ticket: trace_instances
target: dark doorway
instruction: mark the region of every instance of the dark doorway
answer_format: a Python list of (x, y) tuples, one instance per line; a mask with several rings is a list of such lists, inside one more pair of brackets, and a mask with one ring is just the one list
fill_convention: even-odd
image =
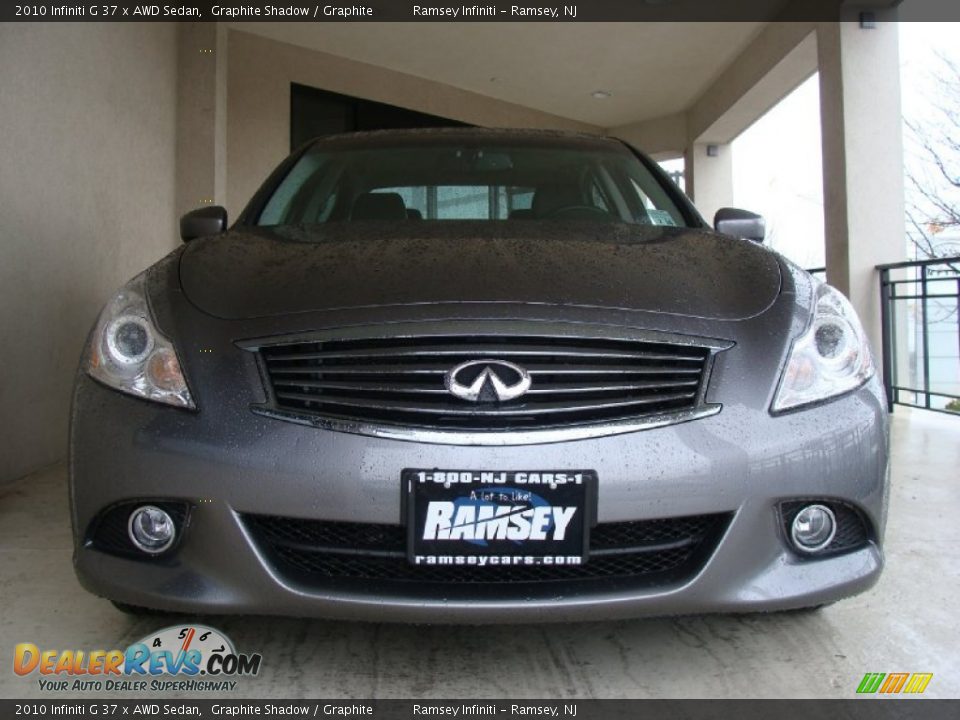
[(447, 118), (418, 112), (396, 106), (339, 94), (299, 84), (291, 84), (291, 150), (313, 138), (343, 132), (397, 128), (442, 127), (463, 127), (469, 124)]

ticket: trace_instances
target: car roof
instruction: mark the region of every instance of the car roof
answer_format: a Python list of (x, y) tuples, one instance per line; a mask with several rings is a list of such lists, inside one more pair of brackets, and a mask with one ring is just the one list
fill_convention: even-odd
[(555, 145), (559, 147), (571, 147), (613, 150), (623, 150), (625, 146), (619, 139), (580, 132), (544, 129), (485, 128), (471, 127), (442, 127), (438, 128), (391, 129), (333, 134), (309, 141), (308, 145), (320, 148), (350, 148), (436, 144), (440, 145), (461, 143), (476, 144), (492, 143), (521, 146), (528, 144), (532, 146)]

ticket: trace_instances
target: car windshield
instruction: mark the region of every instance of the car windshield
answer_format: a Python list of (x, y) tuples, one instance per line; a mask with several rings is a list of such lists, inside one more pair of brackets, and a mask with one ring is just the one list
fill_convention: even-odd
[(262, 208), (256, 222), (267, 226), (359, 221), (442, 221), (447, 220), (498, 221), (579, 220), (667, 226), (686, 226), (684, 214), (649, 168), (627, 149), (611, 143), (585, 143), (583, 147), (560, 145), (445, 143), (338, 149), (320, 143), (302, 155), (274, 190)]

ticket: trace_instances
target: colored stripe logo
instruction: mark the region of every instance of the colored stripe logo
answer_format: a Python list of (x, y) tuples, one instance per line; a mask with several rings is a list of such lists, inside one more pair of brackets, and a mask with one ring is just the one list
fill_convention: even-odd
[(924, 692), (933, 677), (933, 673), (866, 673), (857, 689), (857, 694), (920, 694)]

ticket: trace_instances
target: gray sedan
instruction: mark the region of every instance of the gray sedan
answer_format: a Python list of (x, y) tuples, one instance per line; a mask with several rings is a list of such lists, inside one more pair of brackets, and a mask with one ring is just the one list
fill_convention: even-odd
[(76, 382), (71, 431), (70, 484), (77, 574), (86, 588), (128, 610), (274, 614), (420, 622), (515, 622), (577, 620), (713, 611), (779, 610), (825, 604), (869, 588), (881, 573), (888, 476), (888, 420), (874, 362), (856, 314), (842, 295), (762, 245), (763, 219), (741, 210), (720, 210), (713, 230), (651, 160), (615, 139), (544, 132), (459, 129), (348, 134), (311, 142), (280, 164), (229, 230), (224, 209), (206, 206), (181, 219), (182, 246), (122, 287), (104, 308), (91, 333)]

